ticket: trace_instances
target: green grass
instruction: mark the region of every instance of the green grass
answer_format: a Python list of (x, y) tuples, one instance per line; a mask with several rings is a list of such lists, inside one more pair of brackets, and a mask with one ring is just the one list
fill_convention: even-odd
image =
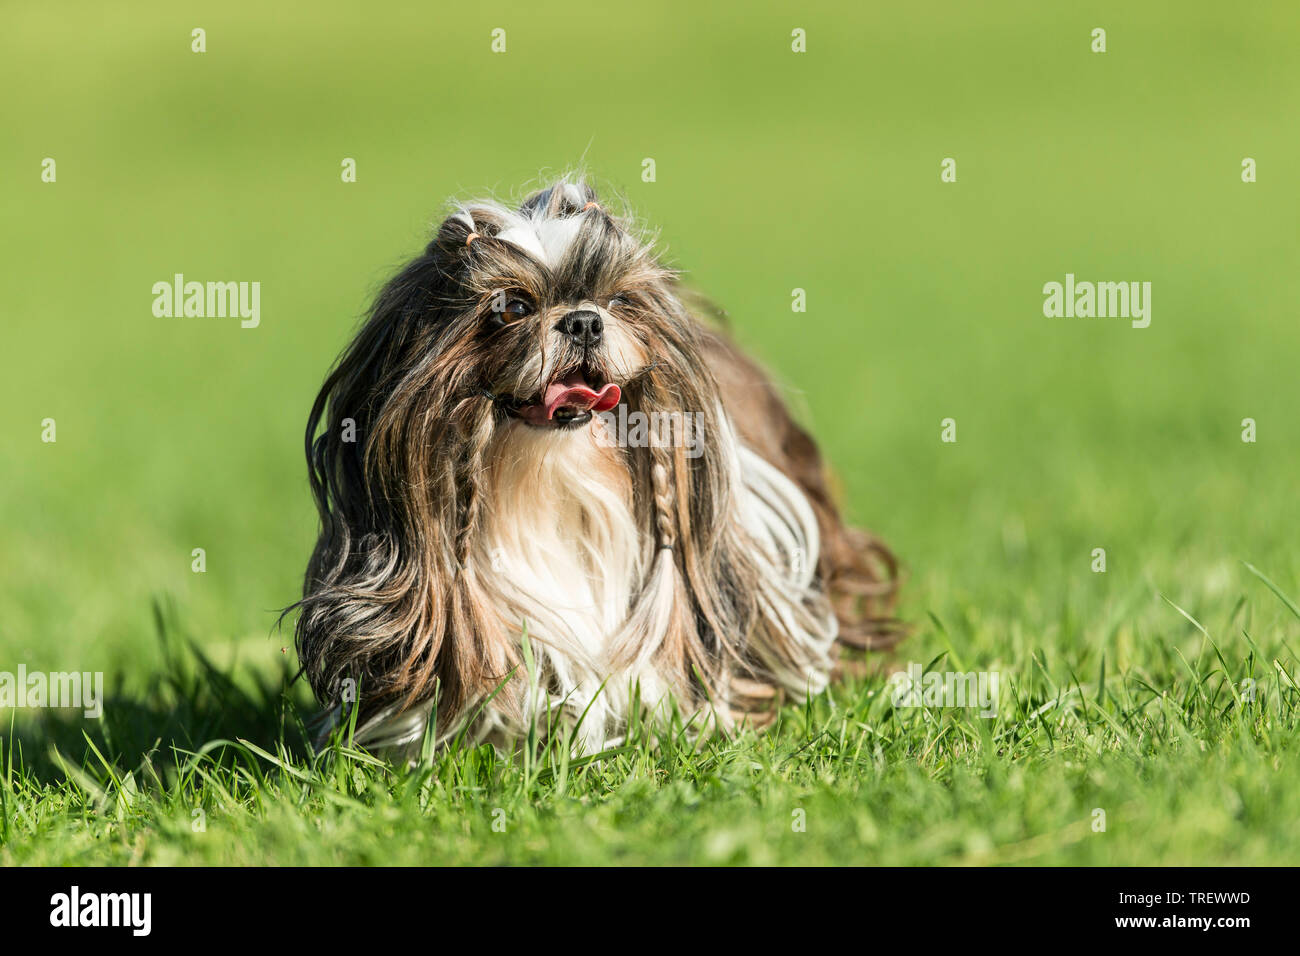
[[(1142, 662), (1108, 674), (1103, 654), (1060, 660), (1040, 649), (1006, 672), (997, 717), (943, 708), (895, 708), (880, 681), (844, 685), (801, 708), (787, 708), (769, 733), (698, 742), (679, 721), (655, 729), (638, 725), (619, 748), (575, 759), (565, 744), (524, 748), (513, 758), (464, 743), (395, 769), (348, 745), (347, 729), (313, 753), (295, 706), (271, 681), (240, 686), (199, 654), (181, 654), (160, 622), (170, 661), (155, 690), (124, 713), (115, 707), (95, 738), (79, 738), (83, 724), (75, 721), (9, 740), (3, 781), (4, 863), (222, 864), (615, 863), (885, 863), (1264, 864), (1295, 860), (1300, 844), (1293, 822), (1300, 799), (1290, 782), (1300, 702), (1291, 650), (1253, 646), (1244, 660), (1227, 661), (1207, 632), (1190, 656), (1158, 635)], [(1239, 692), (1248, 676), (1257, 680), (1252, 702)], [(1233, 615), (1239, 628), (1250, 613), (1241, 603)]]
[[(1291, 4), (1100, 3), (1077, 13), (1032, 3), (785, 7), (755, 3), (740, 13), (677, 1), (589, 15), (570, 5), (448, 11), (314, 4), (276, 18), (256, 4), (25, 7), (6, 10), (0, 174), (9, 228), (0, 235), (4, 343), (0, 395), (0, 671), (106, 671), (111, 698), (100, 722), (58, 712), (0, 711), (0, 863), (666, 862), (1227, 864), (1300, 862), (1297, 732), (1300, 558), (1295, 547), (1300, 278), (1297, 17)], [(907, 566), (901, 611), (913, 632), (893, 663), (1000, 672), (1004, 691), (994, 720), (959, 709), (894, 710), (881, 673), (784, 712), (770, 733), (698, 743), (666, 731), (579, 767), (557, 750), (515, 759), (483, 749), (453, 749), (410, 771), (385, 768), (339, 744), (314, 755), (302, 726), (314, 712), (274, 617), (295, 598), (314, 530), (300, 439), (311, 397), (379, 282), (420, 245), (447, 195), (513, 189), (581, 159), (661, 231), (671, 259), (731, 313), (738, 338), (773, 369), (840, 473), (847, 514), (885, 536)], [(173, 274), (262, 282), (262, 324), (153, 318), (149, 287)], [(1153, 282), (1152, 325), (1043, 318), (1041, 286), (1064, 277)], [(489, 30), (507, 27), (509, 53), (489, 53)], [(1109, 53), (1087, 51), (1092, 27), (1107, 27)], [(791, 27), (808, 29), (808, 54), (789, 53)], [(339, 183), (341, 157), (357, 157), (359, 182)], [(188, 52), (192, 27), (208, 29), (208, 53)], [(957, 157), (958, 183), (939, 183), (942, 157)], [(1241, 157), (1259, 160), (1259, 182), (1240, 182)], [(790, 313), (792, 288), (808, 289), (808, 314)], [(57, 158), (58, 183), (39, 182), (44, 156)], [(192, 548), (207, 549), (207, 573), (190, 573)], [(939, 442), (945, 417), (958, 420), (958, 443)], [(1239, 440), (1244, 417), (1258, 421), (1258, 443)], [(57, 419), (58, 443), (39, 441), (44, 418)], [(657, 182), (639, 178), (645, 156), (657, 159)], [(1091, 572), (1096, 547), (1107, 549), (1107, 572)]]

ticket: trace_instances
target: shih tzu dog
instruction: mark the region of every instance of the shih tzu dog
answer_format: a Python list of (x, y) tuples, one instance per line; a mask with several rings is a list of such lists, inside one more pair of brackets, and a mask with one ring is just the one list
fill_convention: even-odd
[(591, 750), (616, 742), (636, 707), (652, 718), (672, 708), (715, 730), (765, 723), (781, 700), (819, 693), (837, 668), (838, 645), (863, 650), (890, 644), (898, 633), (890, 613), (897, 578), (894, 559), (879, 541), (840, 522), (815, 443), (792, 419), (772, 382), (722, 334), (716, 317), (690, 297), (648, 243), (580, 181), (561, 180), (513, 208), (494, 202), (465, 203), (444, 221), (425, 250), (383, 288), (365, 325), (330, 372), (309, 415), (306, 456), (322, 527), (306, 575), (295, 636), (303, 670), (319, 700), (337, 713), (356, 702), (360, 743), (392, 752), (460, 733), (505, 745), (532, 727), (572, 734), (573, 747)]

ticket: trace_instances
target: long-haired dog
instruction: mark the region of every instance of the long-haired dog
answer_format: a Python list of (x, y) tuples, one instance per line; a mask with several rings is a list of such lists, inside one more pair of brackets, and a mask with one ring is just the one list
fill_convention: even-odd
[(365, 325), (328, 375), (309, 416), (306, 455), (322, 528), (307, 570), (296, 635), (302, 667), (319, 701), (335, 709), (357, 699), (360, 743), (393, 750), (459, 733), (504, 744), (533, 727), (568, 726), (576, 747), (598, 747), (617, 739), (636, 707), (651, 715), (673, 708), (717, 729), (765, 722), (781, 699), (820, 692), (834, 673), (839, 643), (860, 649), (888, 645), (897, 633), (890, 611), (897, 577), (893, 558), (877, 540), (840, 522), (814, 441), (792, 419), (774, 385), (700, 314), (648, 242), (599, 203), (589, 185), (563, 179), (512, 208), (492, 201), (463, 204), (441, 224), (427, 248), (383, 288)]

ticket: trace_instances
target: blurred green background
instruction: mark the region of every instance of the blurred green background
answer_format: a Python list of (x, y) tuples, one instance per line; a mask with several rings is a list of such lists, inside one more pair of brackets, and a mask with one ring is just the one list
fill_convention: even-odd
[[(105, 669), (132, 686), (158, 666), (150, 603), (163, 596), (215, 659), (277, 666), (289, 637), (270, 634), (278, 610), (295, 599), (316, 524), (305, 481), (301, 434), (314, 392), (378, 286), (425, 242), (448, 197), (514, 193), (576, 163), (625, 194), (693, 284), (730, 311), (737, 337), (775, 371), (839, 472), (850, 517), (883, 534), (909, 570), (902, 613), (916, 623), (916, 655), (938, 646), (927, 612), (946, 622), (965, 663), (1020, 659), (1042, 643), (1114, 644), (1121, 664), (1155, 624), (1190, 630), (1151, 596), (1157, 590), (1220, 621), (1246, 586), (1242, 558), (1294, 589), (1300, 333), (1296, 317), (1300, 84), (1295, 3), (746, 4), (726, 10), (687, 1), (606, 6), (518, 3), (467, 6), (382, 4), (7, 4), (0, 74), (3, 349), (0, 511), (0, 669)], [(1070, 271), (1081, 279), (1151, 281), (1154, 319), (1145, 331), (1116, 320), (1043, 318), (1041, 287)], [(195, 280), (261, 281), (261, 327), (244, 331), (234, 319), (155, 319), (150, 286), (178, 271)], [(1281, 606), (1259, 601), (1260, 630), (1282, 634)], [(1089, 572), (1092, 548), (1108, 549), (1108, 574)], [(1259, 443), (1240, 441), (1242, 418), (1258, 420)], [(342, 158), (358, 160), (358, 183), (340, 182)], [(958, 182), (940, 183), (942, 158), (957, 159)], [(939, 442), (944, 417), (958, 421), (957, 444)], [(1090, 52), (1092, 28), (1108, 30), (1108, 52)], [(57, 184), (40, 182), (42, 158), (57, 160)], [(1245, 156), (1258, 160), (1258, 183), (1240, 181)], [(808, 312), (790, 312), (794, 287), (807, 289)], [(194, 547), (207, 549), (207, 573), (190, 572)], [(206, 29), (207, 53), (191, 53), (192, 28)], [(507, 30), (507, 53), (490, 52), (494, 27)], [(807, 30), (807, 53), (790, 52), (794, 27)], [(41, 443), (44, 418), (57, 419), (57, 444)], [(643, 158), (657, 161), (657, 182), (641, 182)]]

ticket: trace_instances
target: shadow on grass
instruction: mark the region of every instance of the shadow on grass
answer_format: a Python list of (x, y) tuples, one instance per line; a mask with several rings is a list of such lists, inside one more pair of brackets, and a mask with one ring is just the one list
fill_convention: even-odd
[[(66, 776), (59, 758), (100, 778), (104, 766), (87, 741), (119, 772), (137, 771), (148, 762), (157, 771), (185, 760), (188, 755), (211, 740), (246, 738), (274, 753), (282, 745), (292, 754), (308, 753), (310, 732), (304, 724), (316, 714), (309, 692), (285, 660), (277, 674), (268, 674), (250, 666), (227, 671), (212, 663), (195, 639), (179, 635), (170, 603), (155, 598), (153, 609), (157, 637), (162, 648), (163, 666), (139, 692), (126, 693), (122, 674), (113, 675), (105, 689), (102, 718), (86, 718), (81, 710), (49, 710), (12, 728), (13, 763), (43, 783), (56, 783)], [(0, 734), (10, 738), (10, 727), (0, 727)]]

